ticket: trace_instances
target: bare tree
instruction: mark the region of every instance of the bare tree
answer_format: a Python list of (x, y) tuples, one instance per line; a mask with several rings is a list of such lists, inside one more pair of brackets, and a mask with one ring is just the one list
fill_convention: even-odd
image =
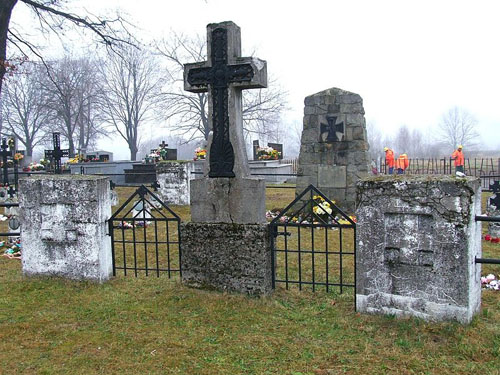
[(417, 158), (424, 157), (426, 156), (424, 152), (423, 153), (424, 147), (423, 141), (424, 143), (424, 141), (422, 133), (419, 129), (413, 129), (410, 134), (410, 138), (409, 139), (410, 143), (407, 152), (409, 154), (409, 158)]
[(133, 47), (126, 47), (121, 52), (121, 56), (113, 55), (104, 63), (102, 72), (103, 112), (106, 120), (117, 133), (126, 141), (130, 151), (131, 160), (136, 160), (140, 139), (139, 128), (149, 120), (158, 119), (161, 112), (162, 99), (161, 92), (162, 88), (165, 83), (165, 79), (154, 56), (145, 50), (139, 50)]
[(460, 144), (467, 148), (471, 148), (477, 145), (479, 137), (477, 130), (476, 132), (477, 121), (472, 115), (462, 108), (457, 107), (453, 107), (442, 116), (442, 120), (439, 126), (440, 134), (444, 143), (448, 146), (450, 150), (454, 149)]
[(394, 139), (395, 151), (396, 152), (400, 154), (403, 153), (409, 153), (411, 145), (411, 136), (409, 128), (405, 125), (401, 125), (397, 131)]
[[(185, 63), (203, 61), (207, 59), (205, 40), (200, 37), (190, 38), (174, 33), (169, 40), (164, 40), (157, 44), (157, 52), (167, 59), (167, 70), (170, 77), (170, 87), (164, 93), (168, 116), (171, 120), (170, 128), (181, 134), (189, 141), (195, 139), (207, 139), (210, 131), (208, 115), (208, 93), (190, 93), (183, 90), (183, 71)], [(247, 137), (250, 132), (259, 135), (273, 136), (281, 124), (280, 117), (283, 111), (287, 109), (287, 94), (275, 79), (269, 79), (268, 89), (248, 90), (243, 91), (243, 116), (244, 130)]]
[(49, 114), (41, 84), (45, 71), (41, 66), (32, 63), (27, 66), (24, 74), (15, 76), (7, 82), (4, 92), (2, 93), (3, 109), (2, 115), (5, 123), (4, 132), (15, 135), (20, 142), (24, 145), (26, 152), (26, 157), (31, 159), (34, 147), (42, 141), (44, 128), (46, 127)]
[(51, 120), (54, 130), (58, 130), (67, 139), (71, 156), (75, 155), (75, 151), (84, 152), (90, 144), (95, 143), (97, 137), (103, 134), (102, 122), (96, 121), (99, 87), (96, 77), (97, 71), (94, 66), (99, 64), (92, 63), (89, 58), (74, 58), (67, 56), (62, 59), (47, 64), (48, 73), (43, 83), (43, 89), (47, 98), (47, 105), (51, 112)]
[(113, 48), (115, 46), (130, 42), (130, 34), (127, 29), (127, 24), (118, 14), (115, 18), (99, 17), (95, 16), (88, 12), (84, 14), (75, 14), (70, 11), (65, 0), (1, 0), (0, 5), (0, 94), (2, 88), (3, 78), (8, 69), (14, 69), (12, 58), (7, 59), (7, 42), (18, 50), (22, 55), (28, 56), (33, 54), (43, 60), (40, 49), (31, 41), (29, 36), (23, 34), (18, 27), (10, 21), (13, 10), (19, 3), (31, 9), (38, 23), (40, 35), (51, 33), (62, 35), (71, 28), (90, 31), (95, 37), (97, 42), (103, 43), (107, 47)]

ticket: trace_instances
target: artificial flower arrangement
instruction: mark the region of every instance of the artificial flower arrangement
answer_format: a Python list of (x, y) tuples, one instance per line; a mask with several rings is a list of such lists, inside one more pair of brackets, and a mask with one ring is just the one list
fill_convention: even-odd
[(258, 147), (256, 151), (256, 153), (258, 160), (278, 160), (281, 153), (271, 147)]
[(206, 159), (206, 155), (207, 153), (206, 149), (203, 149), (199, 147), (195, 149), (195, 156), (193, 160), (204, 160)]
[(144, 159), (144, 162), (147, 163), (155, 163), (159, 161), (160, 159), (160, 155), (159, 151), (155, 150), (154, 149), (151, 153), (146, 155)]
[[(7, 160), (7, 166), (8, 168), (12, 168), (14, 165), (14, 164), (13, 160)], [(4, 166), (3, 162), (1, 160), (0, 162), (0, 168), (3, 168)]]
[[(328, 222), (332, 213), (332, 209), (329, 202), (326, 202), (321, 196), (317, 195), (313, 196), (313, 200), (317, 203), (313, 207), (313, 213), (315, 214), (324, 221)], [(332, 201), (333, 204), (335, 204), (335, 201)]]
[(24, 155), (20, 153), (15, 153), (14, 158), (13, 156), (14, 160), (19, 161), (23, 159), (24, 157)]
[(31, 163), (27, 166), (23, 168), (23, 171), (26, 172), (37, 171), (41, 171), (45, 169), (45, 167), (43, 164), (34, 162), (36, 163)]

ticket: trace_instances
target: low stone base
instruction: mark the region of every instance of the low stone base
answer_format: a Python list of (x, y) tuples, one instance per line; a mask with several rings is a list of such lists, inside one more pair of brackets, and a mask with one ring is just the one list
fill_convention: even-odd
[(464, 306), (458, 306), (447, 303), (440, 303), (432, 302), (423, 298), (417, 298), (385, 293), (376, 293), (369, 295), (356, 294), (356, 307), (358, 312), (362, 312), (370, 314), (376, 314), (393, 315), (397, 317), (411, 316), (423, 319), (429, 321), (440, 321), (455, 320), (464, 324), (470, 323), (472, 315), (468, 308)]
[(244, 178), (204, 178), (191, 181), (190, 199), (191, 201), (191, 222), (220, 223), (255, 224), (262, 224), (266, 222), (265, 213), (265, 181), (260, 179)]
[(182, 281), (189, 286), (207, 288), (224, 291), (243, 293), (253, 295), (262, 295), (269, 294), (272, 290), (271, 245), (268, 224), (249, 225), (245, 224), (238, 224), (182, 223), (181, 227), (182, 249), (181, 265), (182, 269)]

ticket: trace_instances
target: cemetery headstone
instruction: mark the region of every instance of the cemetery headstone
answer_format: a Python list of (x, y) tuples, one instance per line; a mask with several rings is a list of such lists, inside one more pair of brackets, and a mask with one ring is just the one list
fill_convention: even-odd
[(272, 147), (274, 150), (278, 151), (278, 160), (282, 160), (283, 158), (283, 144), (277, 143), (268, 143), (268, 147)]
[(186, 205), (190, 204), (190, 194), (191, 172), (194, 171), (194, 163), (190, 162), (177, 161), (175, 162), (167, 162), (159, 163), (156, 169), (157, 181), (159, 182), (158, 195), (165, 204)]
[(45, 150), (45, 159), (50, 159), (53, 164), (54, 173), (59, 174), (62, 172), (61, 165), (61, 157), (69, 157), (69, 149), (60, 149), (60, 132), (53, 132), (53, 150)]
[(257, 151), (260, 146), (259, 145), (259, 140), (254, 140), (252, 144), (253, 156), (253, 161), (258, 160), (258, 158)]
[(268, 227), (265, 223), (265, 181), (250, 177), (243, 132), (242, 115), (242, 89), (267, 87), (267, 73), (266, 62), (255, 58), (241, 57), (240, 30), (232, 21), (207, 25), (207, 50), (208, 61), (185, 65), (184, 78), (185, 90), (195, 92), (208, 92), (209, 119), (213, 133), (209, 141), (207, 169), (203, 178), (192, 180), (190, 193), (192, 222), (181, 224), (181, 236), (183, 240), (182, 279), (186, 284), (253, 294), (265, 294), (272, 290), (271, 256)]
[(448, 176), (427, 176), (397, 177), (392, 176), (370, 177), (357, 182), (356, 268), (356, 296), (357, 310), (361, 312), (396, 315), (410, 315), (429, 320), (456, 320), (463, 323), (469, 323), (474, 315), (479, 312), (481, 295), (481, 265), (475, 263), (475, 258), (481, 258), (481, 223), (474, 220), (481, 211), (481, 189), (479, 179), (471, 177), (460, 179)]
[(8, 157), (13, 155), (12, 154), (12, 153), (9, 149), (6, 138), (2, 138), (2, 143), (0, 147), (1, 148), (0, 155), (2, 159), (2, 164), (3, 178), (2, 183), (4, 184), (8, 184), (9, 182), (8, 169)]
[(336, 88), (331, 88), (305, 98), (304, 121), (298, 165), (298, 172), (296, 194), (300, 193), (310, 184), (314, 185), (326, 195), (337, 202), (340, 207), (348, 212), (354, 212), (356, 192), (355, 183), (361, 178), (368, 176), (370, 171), (369, 146), (367, 139), (365, 118), (362, 98), (357, 94)]

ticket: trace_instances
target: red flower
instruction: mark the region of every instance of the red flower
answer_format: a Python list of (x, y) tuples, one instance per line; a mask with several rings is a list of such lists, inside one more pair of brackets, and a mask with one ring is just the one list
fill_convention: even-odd
[(497, 238), (492, 238), (491, 241), (493, 243), (500, 243), (500, 238), (496, 237)]
[(492, 239), (490, 235), (489, 234), (484, 237), (484, 238), (486, 241), (490, 241)]

